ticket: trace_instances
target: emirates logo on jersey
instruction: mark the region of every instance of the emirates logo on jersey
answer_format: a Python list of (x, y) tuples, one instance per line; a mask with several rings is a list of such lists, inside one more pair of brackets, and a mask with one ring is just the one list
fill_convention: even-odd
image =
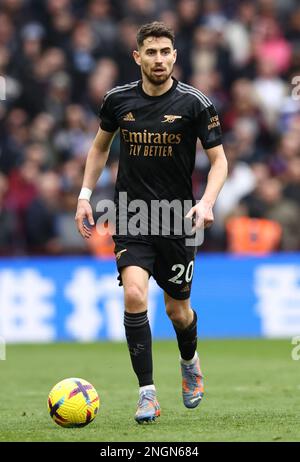
[(169, 123), (173, 123), (175, 120), (183, 118), (181, 117), (183, 116), (175, 115), (164, 115), (165, 120), (162, 120), (162, 123), (168, 122)]
[(132, 113), (133, 112), (130, 112), (126, 114), (123, 118), (124, 121), (135, 121), (135, 119)]

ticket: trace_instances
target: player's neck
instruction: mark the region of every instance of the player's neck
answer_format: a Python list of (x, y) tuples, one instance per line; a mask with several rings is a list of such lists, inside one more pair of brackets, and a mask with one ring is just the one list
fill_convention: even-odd
[(162, 95), (167, 92), (171, 88), (173, 84), (173, 80), (171, 77), (161, 85), (155, 85), (150, 82), (147, 78), (143, 77), (142, 82), (142, 86), (143, 90), (147, 95), (152, 96), (158, 96)]

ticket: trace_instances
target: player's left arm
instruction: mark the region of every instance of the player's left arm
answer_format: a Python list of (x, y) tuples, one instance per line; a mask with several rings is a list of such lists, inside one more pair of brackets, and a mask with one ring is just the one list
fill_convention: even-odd
[(195, 228), (206, 228), (212, 225), (214, 220), (213, 207), (222, 188), (227, 177), (227, 173), (228, 169), (227, 165), (227, 161), (222, 144), (216, 146), (205, 150), (210, 161), (211, 167), (209, 172), (205, 191), (200, 201), (194, 206), (190, 210), (187, 215), (187, 218), (191, 218), (195, 215)]

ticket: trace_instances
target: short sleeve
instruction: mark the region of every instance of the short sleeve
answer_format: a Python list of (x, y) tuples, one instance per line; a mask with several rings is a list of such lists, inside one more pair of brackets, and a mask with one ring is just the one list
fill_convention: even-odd
[(222, 133), (220, 124), (219, 117), (213, 104), (201, 110), (196, 122), (197, 126), (197, 135), (201, 141), (204, 149), (208, 149), (216, 146), (222, 143)]
[(114, 114), (112, 99), (111, 97), (105, 97), (99, 112), (100, 122), (100, 127), (104, 130), (110, 132), (115, 132), (118, 128), (118, 122)]

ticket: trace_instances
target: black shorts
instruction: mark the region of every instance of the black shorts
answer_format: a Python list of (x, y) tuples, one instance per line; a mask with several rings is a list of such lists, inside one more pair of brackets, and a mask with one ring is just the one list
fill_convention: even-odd
[(137, 238), (114, 235), (116, 262), (119, 273), (118, 279), (120, 285), (122, 285), (121, 268), (128, 266), (138, 266), (148, 271), (149, 276), (153, 276), (159, 286), (170, 296), (175, 299), (181, 300), (188, 299), (190, 296), (194, 267), (194, 262), (196, 251), (196, 246), (186, 246), (186, 238), (174, 239), (170, 239), (159, 236), (138, 236)]

